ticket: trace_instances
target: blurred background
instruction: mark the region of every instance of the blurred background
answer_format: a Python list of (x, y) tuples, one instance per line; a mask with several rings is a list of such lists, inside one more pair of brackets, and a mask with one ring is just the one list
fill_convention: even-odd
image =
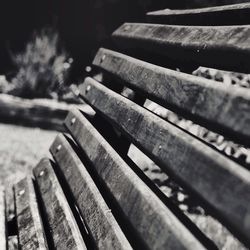
[[(145, 0), (73, 0), (69, 1), (63, 0), (27, 0), (23, 1), (13, 0), (1, 0), (0, 21), (1, 32), (0, 41), (0, 74), (5, 74), (8, 72), (7, 78), (12, 78), (16, 65), (10, 55), (16, 54), (25, 50), (26, 45), (34, 35), (36, 33), (47, 27), (53, 28), (60, 35), (60, 46), (63, 46), (68, 53), (74, 58), (74, 64), (71, 72), (73, 79), (77, 79), (78, 76), (82, 74), (82, 70), (84, 66), (89, 64), (97, 48), (106, 42), (111, 32), (125, 21), (138, 21), (143, 20), (147, 11), (155, 10), (163, 8), (196, 8), (209, 6), (243, 2), (248, 2), (243, 0)], [(53, 35), (49, 34), (52, 40)]]

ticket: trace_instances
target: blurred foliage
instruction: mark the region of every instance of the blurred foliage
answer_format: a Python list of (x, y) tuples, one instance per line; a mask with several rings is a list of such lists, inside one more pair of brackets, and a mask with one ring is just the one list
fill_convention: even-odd
[(58, 98), (64, 91), (69, 75), (71, 65), (73, 61), (61, 46), (59, 42), (59, 34), (53, 29), (43, 29), (39, 32), (34, 33), (32, 39), (28, 42), (24, 51), (16, 55), (12, 55), (12, 59), (17, 69), (16, 74), (11, 81), (8, 92), (14, 95), (27, 98)]
[(9, 86), (10, 83), (8, 81), (5, 76), (6, 75), (0, 75), (0, 93), (4, 93), (8, 92)]

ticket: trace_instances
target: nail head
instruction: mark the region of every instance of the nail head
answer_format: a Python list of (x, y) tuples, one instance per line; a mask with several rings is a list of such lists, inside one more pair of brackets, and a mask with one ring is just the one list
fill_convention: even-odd
[(56, 152), (59, 152), (62, 146), (60, 145), (58, 145), (56, 149)]
[(101, 59), (101, 63), (105, 60), (106, 56), (107, 55), (103, 55)]
[(71, 125), (75, 124), (76, 120), (75, 116), (74, 118), (71, 119)]
[(23, 189), (19, 191), (18, 195), (21, 196), (25, 193), (25, 190)]
[(86, 89), (87, 92), (90, 91), (91, 87), (89, 84)]
[(41, 178), (44, 174), (44, 170), (43, 170), (41, 171), (40, 171), (39, 175)]

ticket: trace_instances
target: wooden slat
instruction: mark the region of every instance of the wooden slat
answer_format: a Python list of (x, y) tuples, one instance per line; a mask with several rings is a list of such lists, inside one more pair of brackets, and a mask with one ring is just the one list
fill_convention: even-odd
[[(94, 182), (79, 158), (63, 135), (59, 135), (51, 146), (50, 150), (65, 178), (76, 201), (80, 212), (85, 221), (89, 231), (96, 244), (98, 249), (132, 249), (127, 240), (113, 216), (112, 212), (102, 197)], [(57, 149), (60, 145), (60, 150)]]
[(7, 227), (6, 210), (5, 193), (4, 187), (0, 185), (0, 249), (6, 250), (7, 248)]
[(12, 235), (14, 236), (9, 236), (8, 239), (8, 250), (18, 250), (21, 249), (17, 247), (19, 247), (18, 244), (18, 236), (16, 235)]
[(187, 118), (196, 118), (195, 121), (213, 130), (217, 130), (236, 139), (244, 144), (250, 144), (250, 131), (249, 127), (250, 121), (250, 90), (226, 85), (202, 78), (175, 71), (154, 65), (125, 55), (120, 53), (105, 49), (100, 49), (94, 59), (93, 64), (112, 74), (117, 78), (123, 81), (128, 87), (139, 91), (150, 99), (154, 100), (164, 106), (187, 116)]
[(82, 148), (100, 177), (103, 181), (123, 212), (123, 214), (132, 225), (133, 230), (132, 234), (138, 234), (140, 239), (146, 245), (141, 249), (201, 249), (205, 248), (201, 244), (160, 200), (149, 188), (131, 169), (88, 121), (79, 111), (73, 111), (67, 117), (65, 123), (70, 132), (78, 144)]
[(165, 56), (170, 58), (173, 60), (177, 60), (188, 65), (193, 64), (212, 67), (213, 68), (217, 67), (223, 69), (242, 72), (249, 72), (250, 70), (249, 64), (250, 48), (250, 25), (242, 26), (186, 26), (151, 24), (135, 23), (125, 23), (112, 34), (113, 38), (118, 46), (127, 49), (143, 49), (161, 56)]
[(80, 250), (87, 249), (83, 240), (80, 232), (71, 210), (56, 176), (53, 169), (49, 159), (43, 159), (33, 170), (43, 205), (43, 210), (46, 215), (44, 216), (47, 220), (47, 222), (49, 229), (53, 246), (53, 249), (67, 249), (72, 250), (78, 249)]
[(204, 8), (195, 9), (175, 10), (167, 9), (146, 13), (150, 21), (155, 22), (165, 23), (172, 24), (195, 25), (229, 25), (250, 24), (250, 17), (249, 19), (250, 12), (250, 3), (240, 3), (242, 4), (237, 4), (220, 6)]
[(143, 108), (105, 87), (91, 78), (87, 78), (80, 88), (82, 97), (100, 113), (105, 116), (127, 136), (131, 139), (133, 143), (152, 158), (164, 171), (180, 180), (186, 187), (192, 190), (202, 198), (214, 211), (219, 219), (220, 219), (245, 242), (249, 244), (250, 242), (248, 233), (250, 229), (250, 173), (244, 168), (229, 159), (194, 137)]
[(37, 201), (34, 188), (31, 177), (27, 177), (14, 186), (15, 196), (16, 215), (18, 230), (18, 236), (19, 248), (23, 250), (40, 249), (48, 249), (47, 243), (42, 222), (41, 219)]

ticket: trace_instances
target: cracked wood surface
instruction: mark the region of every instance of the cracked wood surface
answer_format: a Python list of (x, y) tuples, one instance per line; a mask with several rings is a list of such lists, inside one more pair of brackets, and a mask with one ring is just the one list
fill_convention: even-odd
[(81, 97), (87, 102), (96, 110), (114, 124), (118, 128), (137, 146), (148, 155), (167, 173), (176, 178), (188, 188), (193, 191), (212, 208), (217, 218), (224, 222), (239, 238), (249, 244), (249, 240), (248, 233), (250, 229), (250, 172), (196, 138), (140, 106), (112, 91), (91, 78), (87, 78), (80, 87)]
[(234, 26), (190, 26), (170, 25), (135, 23), (125, 23), (114, 32), (112, 36), (117, 46), (127, 50), (132, 49), (155, 53), (160, 56), (166, 56), (165, 60), (171, 59), (189, 65), (206, 66), (215, 68), (250, 73), (249, 61), (250, 51), (250, 25)]
[(20, 249), (24, 250), (39, 249), (48, 249), (47, 242), (39, 210), (36, 196), (35, 191), (31, 177), (29, 176), (19, 182), (14, 186), (15, 198), (16, 213), (18, 230), (18, 241)]
[[(98, 174), (114, 199), (115, 199), (122, 211), (122, 215), (127, 219), (132, 226), (132, 234), (138, 236), (142, 244), (144, 244), (143, 249), (203, 249), (204, 247), (166, 206), (160, 200), (151, 190), (132, 170), (108, 143), (91, 124), (79, 111), (69, 112), (65, 122), (66, 126), (77, 143), (82, 149), (92, 164), (92, 166)], [(72, 118), (74, 122), (72, 125)]]
[(92, 64), (110, 73), (128, 87), (140, 92), (143, 95), (152, 100), (154, 100), (164, 106), (182, 114), (185, 113), (188, 119), (197, 118), (194, 120), (209, 129), (216, 130), (234, 138), (244, 144), (250, 144), (250, 132), (249, 128), (250, 120), (250, 90), (226, 85), (213, 81), (161, 67), (131, 57), (117, 52), (106, 49), (100, 49), (96, 55)]
[(39, 192), (43, 205), (44, 218), (46, 218), (46, 221), (49, 228), (46, 228), (51, 236), (50, 235), (51, 244), (53, 245), (53, 249), (64, 250), (80, 250), (87, 249), (72, 212), (57, 178), (54, 172), (53, 168), (49, 159), (42, 159), (39, 164), (35, 167), (33, 171), (36, 178), (36, 182), (38, 187)]
[[(63, 135), (59, 135), (51, 146), (50, 150), (60, 169), (74, 197), (82, 216), (91, 235), (98, 249), (133, 249), (130, 245), (113, 216), (112, 212), (106, 203), (85, 167), (69, 143)], [(61, 147), (59, 151), (57, 150), (59, 145)]]

